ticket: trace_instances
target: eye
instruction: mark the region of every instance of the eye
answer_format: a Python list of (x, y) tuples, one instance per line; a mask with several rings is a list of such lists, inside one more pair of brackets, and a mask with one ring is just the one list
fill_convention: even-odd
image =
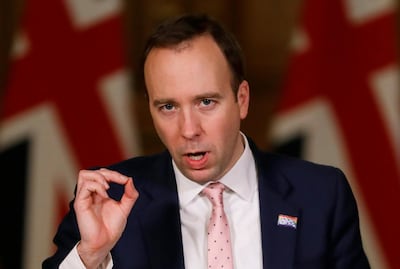
[(169, 103), (166, 104), (160, 107), (160, 110), (169, 111), (170, 111), (174, 109), (174, 105), (173, 105)]
[(208, 106), (212, 104), (213, 104), (214, 101), (210, 99), (204, 98), (206, 99), (202, 99), (201, 102), (201, 104), (204, 106)]

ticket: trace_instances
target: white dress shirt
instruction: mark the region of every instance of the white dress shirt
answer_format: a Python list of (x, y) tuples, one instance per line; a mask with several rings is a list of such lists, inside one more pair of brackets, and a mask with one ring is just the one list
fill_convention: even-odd
[[(224, 208), (227, 215), (230, 226), (234, 266), (235, 269), (262, 269), (262, 257), (261, 236), (259, 202), (257, 177), (254, 158), (248, 144), (247, 138), (243, 135), (245, 146), (244, 152), (231, 170), (224, 176), (219, 181), (225, 185), (227, 189), (224, 193)], [(207, 223), (209, 219), (211, 210), (211, 203), (201, 192), (205, 186), (197, 183), (186, 178), (173, 163), (177, 184), (179, 197), (185, 265), (185, 269), (203, 269), (207, 268)]]
[[(242, 134), (245, 145), (244, 151), (239, 159), (230, 171), (224, 176), (219, 181), (227, 187), (224, 193), (224, 207), (230, 225), (234, 267), (236, 269), (262, 269), (262, 258), (261, 235), (259, 202), (257, 176), (254, 158), (248, 144), (246, 137)], [(207, 269), (207, 240), (206, 231), (211, 209), (211, 204), (207, 198), (200, 193), (205, 186), (188, 179), (181, 173), (173, 161), (173, 166), (176, 178), (179, 198), (182, 234), (185, 265), (185, 269)], [(75, 246), (74, 248), (64, 260), (59, 268), (66, 269), (85, 268), (78, 254)], [(98, 268), (111, 269), (113, 265), (111, 254), (109, 255), (105, 262)]]

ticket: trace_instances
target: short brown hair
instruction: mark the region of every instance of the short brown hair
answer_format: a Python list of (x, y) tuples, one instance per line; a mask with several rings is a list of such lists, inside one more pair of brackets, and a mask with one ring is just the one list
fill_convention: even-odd
[(233, 35), (222, 27), (217, 21), (204, 14), (199, 14), (195, 15), (189, 14), (185, 14), (167, 20), (158, 26), (146, 42), (142, 58), (142, 71), (149, 52), (154, 48), (166, 48), (173, 47), (199, 36), (209, 34), (217, 44), (223, 53), (231, 70), (232, 76), (232, 89), (236, 95), (236, 93), (240, 84), (245, 78), (245, 69), (243, 56), (241, 48), (239, 44)]

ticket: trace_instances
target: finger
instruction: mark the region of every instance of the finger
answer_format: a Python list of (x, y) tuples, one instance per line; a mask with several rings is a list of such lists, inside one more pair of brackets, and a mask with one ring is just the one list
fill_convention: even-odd
[(120, 201), (120, 205), (126, 216), (128, 216), (139, 195), (139, 194), (135, 187), (134, 186), (132, 177), (131, 179), (130, 177), (124, 186), (124, 193)]
[(107, 180), (104, 176), (103, 174), (99, 173), (99, 170), (82, 170), (79, 172), (78, 179), (78, 188), (88, 181), (95, 181), (101, 184), (103, 184), (106, 189), (110, 188), (109, 187)]
[(112, 182), (125, 185), (124, 184), (131, 178), (116, 171), (111, 170), (106, 168), (100, 168), (102, 169), (97, 170), (108, 182)]
[(85, 180), (78, 188), (78, 192), (77, 196), (78, 200), (79, 198), (84, 199), (89, 197), (93, 195), (93, 194), (97, 194), (104, 198), (108, 198), (108, 195), (106, 191), (107, 188), (105, 187), (103, 183), (96, 180)]

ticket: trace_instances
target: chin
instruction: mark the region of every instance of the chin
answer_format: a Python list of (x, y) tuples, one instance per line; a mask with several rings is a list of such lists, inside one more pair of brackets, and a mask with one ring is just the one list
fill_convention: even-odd
[(205, 173), (198, 171), (192, 171), (188, 173), (187, 173), (186, 177), (195, 182), (196, 182), (200, 184), (204, 184), (212, 180), (209, 179), (211, 178), (210, 175), (205, 175)]

